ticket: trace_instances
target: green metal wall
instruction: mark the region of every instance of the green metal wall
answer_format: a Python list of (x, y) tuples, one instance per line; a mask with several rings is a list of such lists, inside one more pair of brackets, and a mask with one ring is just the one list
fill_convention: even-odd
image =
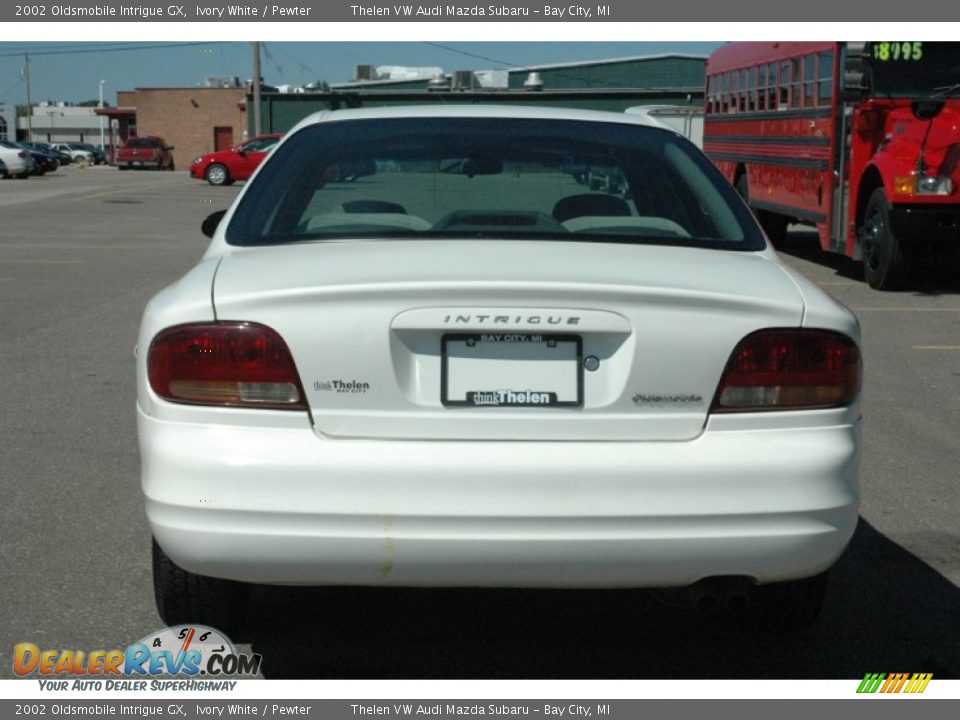
[[(702, 89), (705, 77), (705, 60), (696, 58), (666, 57), (654, 59), (538, 69), (545, 90), (583, 88), (691, 88)], [(525, 70), (509, 73), (509, 89), (521, 89), (529, 73)]]

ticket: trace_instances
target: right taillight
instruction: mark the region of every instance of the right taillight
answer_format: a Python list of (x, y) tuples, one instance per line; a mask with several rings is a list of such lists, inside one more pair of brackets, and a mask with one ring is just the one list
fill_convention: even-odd
[(862, 366), (859, 350), (855, 342), (845, 335), (827, 330), (801, 329), (770, 329), (753, 332), (740, 341), (729, 360), (714, 398), (711, 413), (809, 409), (839, 407), (851, 403), (860, 391)]

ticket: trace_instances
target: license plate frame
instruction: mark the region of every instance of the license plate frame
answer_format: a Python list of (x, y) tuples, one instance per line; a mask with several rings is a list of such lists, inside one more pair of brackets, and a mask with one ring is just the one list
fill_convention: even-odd
[[(583, 348), (582, 337), (578, 335), (528, 332), (508, 333), (446, 333), (441, 338), (441, 365), (440, 400), (443, 407), (460, 408), (493, 408), (498, 409), (527, 408), (582, 408), (584, 399)], [(575, 375), (576, 399), (560, 399), (559, 392), (552, 390), (534, 390), (530, 388), (485, 388), (467, 392), (462, 399), (449, 399), (451, 345), (458, 342), (466, 346), (471, 341), (491, 347), (495, 345), (504, 348), (521, 345), (536, 345), (556, 348), (574, 352), (569, 360)], [(491, 403), (491, 393), (496, 393), (500, 401)], [(493, 358), (523, 362), (522, 358)], [(516, 400), (515, 396), (526, 393), (525, 400)], [(501, 393), (511, 393), (513, 397), (509, 398)], [(549, 401), (544, 401), (543, 395), (549, 395)], [(559, 358), (561, 363), (569, 358)]]

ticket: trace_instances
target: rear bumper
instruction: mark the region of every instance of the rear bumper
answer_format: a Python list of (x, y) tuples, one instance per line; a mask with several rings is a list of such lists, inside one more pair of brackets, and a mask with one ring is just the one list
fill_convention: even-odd
[(138, 413), (146, 510), (154, 536), (175, 563), (195, 573), (252, 582), (286, 584), (543, 587), (660, 587), (688, 585), (707, 577), (737, 575), (766, 583), (812, 576), (833, 565), (848, 543), (857, 523), (859, 424), (778, 431), (707, 432), (691, 442), (501, 442), (325, 440), (309, 429), (253, 428), (160, 421)]
[(956, 245), (960, 244), (960, 205), (900, 205), (891, 207), (890, 214), (891, 228), (896, 236), (906, 242), (948, 242)]
[(161, 160), (136, 159), (138, 160), (116, 160), (115, 165), (119, 167), (131, 167), (138, 168), (136, 167), (153, 168), (159, 167), (163, 164)]

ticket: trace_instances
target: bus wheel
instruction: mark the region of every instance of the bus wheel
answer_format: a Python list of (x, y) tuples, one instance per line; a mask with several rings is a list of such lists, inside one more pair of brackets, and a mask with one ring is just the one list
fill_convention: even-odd
[(901, 241), (894, 235), (889, 222), (889, 208), (884, 189), (877, 187), (869, 198), (865, 213), (861, 236), (861, 240), (865, 279), (871, 288), (879, 290), (894, 290), (902, 285), (906, 269), (906, 260)]

